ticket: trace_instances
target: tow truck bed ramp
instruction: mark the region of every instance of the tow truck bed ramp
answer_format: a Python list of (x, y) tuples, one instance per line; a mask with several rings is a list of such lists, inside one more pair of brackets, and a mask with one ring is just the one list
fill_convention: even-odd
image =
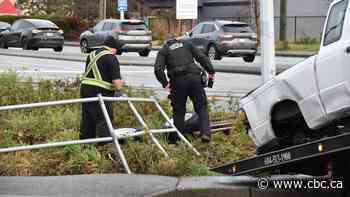
[(304, 160), (332, 154), (345, 151), (350, 149), (350, 133), (343, 134), (331, 137), (327, 137), (319, 140), (303, 144), (294, 146), (288, 148), (265, 154), (251, 157), (246, 159), (241, 160), (232, 162), (218, 167), (212, 168), (211, 170), (219, 173), (233, 175), (240, 175), (252, 173), (273, 168), (277, 168), (285, 165), (290, 164)]

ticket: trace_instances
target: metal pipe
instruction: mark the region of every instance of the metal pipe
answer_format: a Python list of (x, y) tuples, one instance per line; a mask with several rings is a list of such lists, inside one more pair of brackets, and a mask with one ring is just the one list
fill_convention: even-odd
[(98, 100), (98, 98), (97, 97), (93, 97), (91, 98), (73, 99), (69, 100), (55, 101), (43, 102), (39, 103), (27, 104), (16, 105), (6, 106), (2, 106), (0, 107), (0, 111), (11, 110), (22, 109), (31, 108), (44, 107), (60, 105), (73, 104), (82, 103), (93, 102), (97, 102)]
[(153, 100), (156, 106), (160, 112), (169, 124), (175, 129), (176, 129), (176, 133), (177, 133), (180, 139), (184, 141), (186, 145), (187, 145), (194, 151), (197, 156), (200, 156), (201, 155), (193, 146), (179, 131), (170, 119), (162, 108), (159, 104), (157, 100), (153, 97)]
[(126, 97), (102, 97), (104, 101), (126, 101), (141, 102), (153, 102), (153, 100), (152, 99), (142, 98)]
[(123, 139), (131, 137), (136, 137), (141, 136), (147, 133), (151, 133), (154, 134), (154, 133), (158, 134), (165, 133), (176, 132), (176, 129), (156, 129), (152, 130), (152, 129), (147, 132), (143, 130), (144, 131), (139, 131), (134, 133), (128, 134), (122, 134), (118, 133), (115, 129), (116, 134), (118, 138), (119, 139)]
[(168, 160), (170, 158), (168, 154), (158, 141), (150, 131), (149, 133), (149, 129), (147, 125), (135, 107), (131, 101), (128, 101), (128, 103), (131, 109), (136, 117), (140, 123), (144, 128), (147, 135), (148, 134), (151, 138), (151, 139), (161, 151)]
[(259, 1), (261, 2), (260, 11), (262, 15), (261, 20), (261, 35), (262, 49), (263, 63), (262, 70), (263, 78), (263, 82), (266, 82), (273, 78), (276, 75), (275, 58), (274, 27), (274, 19), (273, 0), (262, 0), (264, 1)]
[(101, 94), (98, 95), (99, 99), (101, 108), (102, 111), (107, 124), (109, 131), (113, 138), (113, 143), (115, 144), (117, 151), (117, 152), (121, 159), (123, 165), (128, 174), (131, 174), (131, 171), (126, 160), (122, 150), (118, 141), (118, 138), (114, 131), (114, 129), (105, 105), (103, 98)]
[(87, 144), (103, 142), (108, 142), (113, 141), (113, 138), (111, 137), (106, 137), (102, 138), (90, 139), (81, 140), (77, 140), (61, 142), (57, 142), (45, 144), (41, 144), (24, 146), (20, 146), (8, 148), (4, 148), (0, 149), (0, 153), (6, 153), (20, 151), (25, 151), (38, 149), (45, 148), (51, 148), (64, 146), (71, 145)]

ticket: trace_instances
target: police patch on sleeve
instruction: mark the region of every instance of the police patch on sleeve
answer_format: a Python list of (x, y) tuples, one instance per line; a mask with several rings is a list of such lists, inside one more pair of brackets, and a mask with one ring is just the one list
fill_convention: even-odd
[(175, 43), (171, 45), (168, 47), (172, 50), (179, 49), (177, 48), (182, 48), (183, 47), (183, 43)]

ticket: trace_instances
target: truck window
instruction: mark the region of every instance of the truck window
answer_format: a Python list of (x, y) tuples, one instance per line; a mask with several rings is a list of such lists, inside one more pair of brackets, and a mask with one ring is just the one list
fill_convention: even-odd
[(339, 40), (341, 38), (343, 26), (348, 0), (344, 0), (334, 5), (331, 9), (328, 19), (324, 37), (324, 41), (323, 45), (325, 46), (335, 42)]

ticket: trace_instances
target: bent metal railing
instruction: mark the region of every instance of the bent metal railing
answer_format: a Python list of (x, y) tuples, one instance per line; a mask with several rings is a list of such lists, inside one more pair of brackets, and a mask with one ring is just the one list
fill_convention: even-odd
[[(145, 135), (149, 135), (153, 143), (157, 146), (167, 159), (170, 159), (168, 154), (153, 134), (176, 132), (179, 137), (196, 155), (200, 156), (200, 154), (192, 145), (178, 130), (154, 97), (146, 98), (118, 97), (105, 97), (97, 94), (97, 97), (76, 99), (56, 101), (27, 104), (4, 106), (0, 106), (0, 111), (4, 111), (13, 110), (55, 106), (59, 105), (74, 104), (93, 102), (99, 102), (110, 133), (111, 137), (106, 137), (90, 139), (66, 141), (43, 144), (30, 145), (4, 148), (0, 148), (0, 153), (6, 153), (20, 151), (33, 150), (37, 149), (58, 147), (71, 145), (88, 144), (104, 142), (111, 142), (114, 144), (118, 154), (127, 173), (131, 175), (131, 171), (125, 158), (124, 154), (118, 141), (118, 139), (123, 139)], [(144, 130), (134, 132), (134, 129), (122, 128), (116, 130), (113, 126), (105, 105), (104, 101), (115, 102), (127, 102), (133, 113), (141, 125), (143, 126)], [(145, 102), (154, 103), (161, 114), (166, 120), (171, 127), (166, 129), (150, 129), (132, 102)]]

